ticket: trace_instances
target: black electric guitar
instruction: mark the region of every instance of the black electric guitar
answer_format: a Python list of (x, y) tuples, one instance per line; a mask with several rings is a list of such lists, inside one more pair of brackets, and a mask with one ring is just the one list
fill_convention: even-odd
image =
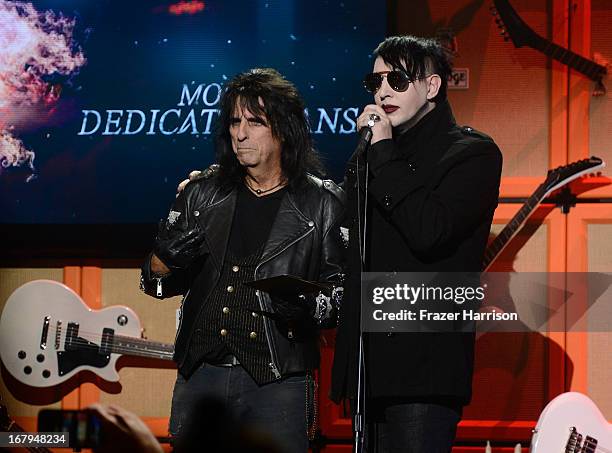
[(593, 80), (597, 83), (596, 88), (593, 94), (600, 95), (605, 93), (605, 88), (603, 84), (603, 79), (607, 72), (607, 68), (591, 60), (577, 54), (544, 38), (538, 34), (527, 25), (510, 4), (508, 0), (494, 0), (494, 6), (491, 7), (491, 12), (496, 18), (496, 22), (501, 31), (502, 35), (506, 41), (511, 40), (515, 47), (519, 48), (525, 45), (537, 50), (583, 74)]
[(551, 193), (583, 175), (595, 172), (605, 167), (605, 163), (602, 159), (593, 156), (587, 159), (580, 160), (565, 166), (562, 166), (549, 171), (546, 179), (535, 191), (517, 213), (488, 247), (485, 253), (483, 268), (486, 271), (523, 225), (531, 214), (542, 201), (547, 196)]

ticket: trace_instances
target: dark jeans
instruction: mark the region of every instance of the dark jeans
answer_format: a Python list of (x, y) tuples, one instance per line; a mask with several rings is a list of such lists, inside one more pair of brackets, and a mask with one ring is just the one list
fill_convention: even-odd
[[(241, 366), (221, 367), (203, 364), (187, 381), (178, 373), (174, 389), (169, 431), (174, 436), (180, 435), (181, 428), (186, 422), (193, 404), (203, 397), (212, 397), (223, 400), (226, 404), (240, 420), (270, 435), (285, 453), (305, 453), (308, 449), (306, 410), (306, 396), (307, 380), (306, 376), (297, 376), (285, 378), (281, 381), (259, 386)], [(207, 428), (202, 426), (203, 431)]]
[(367, 423), (365, 444), (368, 453), (450, 453), (456, 432), (456, 428), (461, 416), (461, 408), (444, 405), (418, 402), (419, 403), (386, 404), (381, 407), (374, 403), (371, 411), (366, 404), (366, 414), (372, 414), (371, 421)]

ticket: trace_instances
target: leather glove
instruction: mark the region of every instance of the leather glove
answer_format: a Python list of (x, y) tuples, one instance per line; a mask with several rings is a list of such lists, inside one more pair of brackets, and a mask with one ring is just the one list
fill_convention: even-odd
[(298, 321), (302, 321), (307, 318), (310, 318), (314, 312), (314, 299), (302, 295), (296, 296), (286, 296), (282, 298), (277, 296), (272, 296), (271, 301), (274, 311), (278, 318), (284, 321), (288, 321), (293, 322)]
[(171, 270), (180, 270), (185, 269), (193, 263), (201, 254), (201, 250), (204, 243), (204, 233), (196, 222), (187, 229), (172, 227), (165, 221), (161, 221), (159, 227), (158, 233), (154, 250), (155, 255)]

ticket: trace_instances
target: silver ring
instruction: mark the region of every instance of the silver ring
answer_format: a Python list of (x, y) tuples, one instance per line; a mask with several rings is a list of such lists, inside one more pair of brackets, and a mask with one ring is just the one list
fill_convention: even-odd
[(369, 119), (367, 123), (368, 127), (372, 128), (375, 124), (375, 122), (380, 121), (380, 119), (379, 115), (373, 113), (369, 115)]

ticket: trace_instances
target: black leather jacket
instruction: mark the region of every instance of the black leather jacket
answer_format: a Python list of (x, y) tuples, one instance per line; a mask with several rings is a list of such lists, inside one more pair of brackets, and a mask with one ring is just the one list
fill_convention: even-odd
[[(215, 172), (209, 172), (205, 177), (189, 183), (173, 204), (167, 223), (187, 232), (196, 221), (204, 233), (204, 240), (195, 262), (184, 269), (174, 269), (168, 276), (156, 277), (150, 271), (150, 257), (145, 261), (141, 278), (141, 289), (149, 295), (161, 299), (183, 294), (180, 322), (176, 338), (174, 358), (183, 374), (182, 366), (186, 355), (199, 311), (206, 303), (219, 278), (228, 243), (237, 196), (237, 189), (232, 184), (219, 185)], [(344, 277), (342, 264), (343, 248), (339, 225), (343, 214), (344, 192), (333, 182), (308, 175), (298, 188), (290, 188), (283, 198), (255, 273), (255, 279), (259, 279), (288, 274), (314, 281), (331, 282), (340, 287)], [(264, 316), (266, 338), (270, 354), (270, 367), (278, 379), (286, 375), (319, 367), (318, 331), (314, 329), (306, 338), (290, 339), (280, 331), (269, 317)], [(269, 294), (258, 290), (257, 295), (262, 312), (274, 312)], [(333, 303), (339, 303), (338, 298), (332, 298)]]

